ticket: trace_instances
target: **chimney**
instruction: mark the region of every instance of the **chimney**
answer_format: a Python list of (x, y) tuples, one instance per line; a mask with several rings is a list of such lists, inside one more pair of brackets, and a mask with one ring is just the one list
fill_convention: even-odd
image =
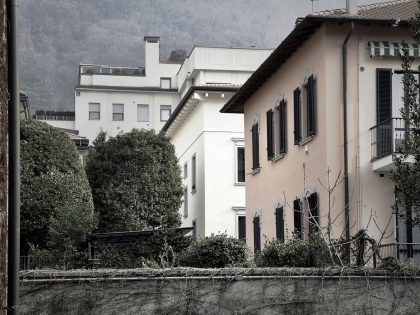
[(144, 37), (145, 47), (145, 65), (146, 71), (152, 72), (150, 71), (156, 71), (154, 70), (149, 70), (152, 69), (156, 69), (156, 67), (159, 63), (160, 57), (159, 59), (160, 51), (160, 46), (159, 44), (160, 38), (156, 36), (146, 36)]
[(357, 15), (358, 11), (357, 0), (346, 0), (346, 13), (350, 15)]

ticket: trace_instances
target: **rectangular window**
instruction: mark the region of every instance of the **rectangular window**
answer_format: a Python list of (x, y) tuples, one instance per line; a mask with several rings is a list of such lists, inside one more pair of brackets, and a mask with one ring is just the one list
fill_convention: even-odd
[(184, 189), (184, 218), (187, 218), (188, 216), (188, 189), (186, 186)]
[(160, 108), (160, 120), (163, 122), (168, 120), (171, 115), (171, 105), (161, 105)]
[(89, 120), (100, 120), (100, 103), (89, 103)]
[(196, 191), (196, 155), (193, 155), (192, 158), (192, 172), (191, 176), (192, 176), (191, 182), (192, 186), (191, 189), (193, 193)]
[(315, 85), (315, 80), (312, 74), (307, 80), (306, 84), (302, 86), (302, 90), (298, 88), (294, 90), (294, 144), (296, 145), (307, 138), (316, 134), (316, 108)]
[(188, 177), (188, 166), (187, 161), (184, 165), (183, 170), (183, 175), (184, 179)]
[(124, 120), (124, 104), (113, 104), (113, 120), (116, 121), (120, 121)]
[(260, 168), (259, 157), (259, 123), (254, 123), (251, 130), (252, 134), (252, 169), (255, 170), (259, 169)]
[(161, 78), (160, 81), (160, 87), (163, 89), (171, 89), (171, 78)]
[(278, 114), (279, 119), (277, 120), (279, 121), (278, 126), (278, 134), (279, 138), (278, 142), (279, 150), (279, 154), (283, 154), (287, 152), (287, 120), (286, 103), (283, 99), (277, 108)]
[(273, 132), (274, 132), (273, 120), (274, 116), (273, 114), (273, 110), (270, 110), (266, 112), (267, 126), (267, 156), (268, 160), (270, 160), (274, 158), (274, 136)]
[(149, 122), (149, 105), (145, 104), (138, 104), (137, 107), (137, 121), (140, 122)]
[(317, 193), (313, 193), (308, 197), (309, 217), (309, 235), (311, 235), (319, 230), (318, 228), (319, 226), (319, 218), (318, 195)]
[(378, 124), (391, 118), (392, 116), (392, 69), (377, 69), (376, 73), (377, 89), (377, 124)]
[(293, 203), (294, 217), (294, 232), (296, 236), (302, 239), (302, 215), (301, 204), (299, 199), (295, 199)]
[(294, 143), (295, 145), (299, 144), (302, 138), (301, 135), (301, 125), (300, 127), (301, 122), (300, 101), (300, 89), (298, 88), (296, 89), (295, 89), (293, 93), (294, 97)]
[(279, 240), (284, 240), (284, 218), (283, 207), (279, 207), (275, 209), (276, 228), (276, 238)]
[(243, 147), (237, 147), (237, 173), (236, 182), (239, 183), (244, 183), (245, 181), (245, 148)]
[(246, 217), (241, 215), (242, 216), (238, 216), (238, 239), (246, 240)]
[(192, 233), (193, 240), (197, 240), (197, 227), (196, 220), (193, 220), (192, 223), (193, 230)]
[(260, 251), (261, 249), (261, 237), (260, 222), (260, 218), (259, 216), (255, 216), (253, 220), (254, 238), (254, 253), (256, 253)]

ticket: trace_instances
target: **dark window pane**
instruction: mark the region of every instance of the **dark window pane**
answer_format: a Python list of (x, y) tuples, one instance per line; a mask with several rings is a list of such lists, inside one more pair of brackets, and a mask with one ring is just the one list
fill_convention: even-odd
[(238, 238), (241, 239), (246, 239), (246, 217), (244, 216), (238, 216)]
[(245, 148), (241, 147), (238, 147), (237, 150), (237, 181), (240, 182), (245, 182)]

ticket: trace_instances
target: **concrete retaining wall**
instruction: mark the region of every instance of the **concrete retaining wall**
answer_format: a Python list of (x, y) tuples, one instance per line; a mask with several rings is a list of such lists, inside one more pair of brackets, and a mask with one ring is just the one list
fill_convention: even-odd
[(36, 271), (22, 272), (21, 314), (206, 314), (420, 314), (420, 278), (415, 272), (366, 270), (331, 269), (327, 270), (270, 268), (271, 269), (223, 269), (212, 270), (178, 269), (95, 270), (73, 271)]

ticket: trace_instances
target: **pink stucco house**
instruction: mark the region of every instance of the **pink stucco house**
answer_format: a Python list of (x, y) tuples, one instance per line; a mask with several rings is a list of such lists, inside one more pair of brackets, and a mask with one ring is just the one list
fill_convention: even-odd
[[(346, 9), (318, 12), (297, 20), (295, 28), (220, 111), (227, 113), (244, 113), (246, 170), (246, 220), (248, 245), (255, 250), (261, 249), (266, 239), (290, 237), (293, 232), (306, 239), (314, 229), (326, 227), (330, 216), (333, 238), (349, 238), (362, 229), (366, 229), (369, 235), (384, 244), (385, 255), (398, 255), (401, 259), (420, 256), (420, 229), (408, 226), (393, 214), (396, 192), (390, 172), (396, 147), (404, 137), (405, 126), (400, 114), (403, 93), (400, 54), (403, 40), (412, 56), (419, 57), (419, 49), (410, 36), (409, 20), (417, 11), (417, 0), (399, 0), (357, 7), (353, 1), (348, 1)], [(334, 190), (329, 194), (325, 187), (334, 185), (338, 177)]]

